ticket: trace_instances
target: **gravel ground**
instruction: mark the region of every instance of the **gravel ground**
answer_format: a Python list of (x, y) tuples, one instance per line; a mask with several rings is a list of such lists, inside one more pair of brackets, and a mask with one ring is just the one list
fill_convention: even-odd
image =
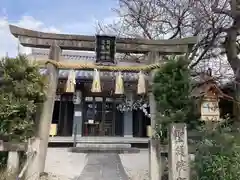
[(66, 176), (58, 175), (56, 175), (49, 173), (47, 177), (41, 177), (40, 180), (72, 180), (72, 179)]
[(86, 154), (80, 153), (74, 153), (68, 152), (68, 148), (48, 148), (47, 157), (46, 161), (45, 172), (49, 173), (49, 177), (48, 179), (52, 180), (56, 180), (60, 179), (63, 180), (74, 179), (80, 175), (84, 167), (86, 162), (86, 157), (85, 159)]
[(149, 180), (148, 172), (149, 166), (149, 159), (148, 154), (149, 156), (148, 150), (144, 150), (146, 149), (142, 150), (141, 151), (141, 152), (137, 154), (121, 154), (120, 157), (123, 165), (130, 179), (131, 180)]

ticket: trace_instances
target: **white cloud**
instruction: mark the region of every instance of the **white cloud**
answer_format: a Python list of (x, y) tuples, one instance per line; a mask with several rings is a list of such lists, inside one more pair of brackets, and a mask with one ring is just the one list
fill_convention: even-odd
[[(0, 17), (0, 57), (2, 57), (6, 55), (7, 54), (12, 57), (16, 56), (18, 52), (18, 40), (13, 36), (11, 34), (9, 30), (9, 23), (7, 17)], [(42, 22), (30, 16), (23, 16), (20, 20), (13, 24), (15, 25), (26, 28), (34, 30), (37, 30), (47, 32), (58, 33), (61, 31), (60, 30), (53, 26), (48, 27)], [(29, 48), (23, 47), (21, 45), (19, 49), (21, 53), (25, 53), (27, 54), (31, 52), (31, 49)]]
[[(72, 22), (67, 24), (59, 25), (60, 29), (55, 27), (56, 26), (46, 26), (43, 22), (38, 20), (31, 16), (22, 16), (17, 22), (13, 23), (8, 20), (6, 11), (2, 9), (4, 16), (0, 17), (0, 57), (4, 57), (7, 53), (10, 57), (13, 57), (17, 55), (18, 51), (18, 46), (21, 53), (27, 53), (25, 54), (31, 53), (31, 49), (29, 48), (23, 47), (19, 45), (17, 38), (16, 38), (10, 33), (9, 28), (9, 23), (11, 23), (20, 27), (35, 30), (46, 32), (55, 33), (59, 33), (63, 32), (67, 33), (88, 34), (95, 34), (97, 31), (97, 23), (98, 21), (93, 16), (92, 20), (85, 22)], [(102, 20), (101, 23), (105, 25), (110, 23), (115, 22), (118, 20), (117, 18), (113, 16), (114, 17), (108, 17)]]
[(27, 29), (37, 30), (45, 32), (56, 33), (60, 33), (61, 31), (53, 26), (46, 27), (43, 22), (37, 20), (31, 16), (24, 16), (15, 24), (18, 26), (23, 27)]
[(17, 40), (14, 38), (13, 37), (9, 32), (8, 23), (7, 19), (5, 17), (1, 17), (3, 18), (0, 18), (0, 57), (4, 56), (8, 53), (9, 54), (14, 54), (14, 50), (15, 52), (17, 48)]

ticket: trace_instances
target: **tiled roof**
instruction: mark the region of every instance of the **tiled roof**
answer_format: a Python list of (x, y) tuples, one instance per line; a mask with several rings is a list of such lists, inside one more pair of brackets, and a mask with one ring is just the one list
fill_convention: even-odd
[[(61, 55), (61, 58), (67, 60), (72, 60), (89, 61), (95, 61), (95, 54), (91, 53), (82, 52), (76, 51), (63, 51)], [(44, 58), (48, 57), (49, 53), (49, 50), (47, 49), (37, 49), (33, 48), (31, 53), (30, 56), (37, 59), (39, 58), (43, 58), (44, 56)]]
[[(76, 79), (92, 79), (93, 77), (94, 71), (93, 71), (80, 70), (76, 71)], [(138, 79), (138, 73), (134, 72), (123, 72), (122, 75), (124, 80), (129, 81), (134, 81)], [(105, 71), (100, 71), (100, 78), (105, 79), (115, 79), (117, 72)], [(59, 77), (62, 78), (67, 78), (68, 76), (69, 70), (59, 70)], [(45, 69), (41, 69), (41, 73), (44, 74), (48, 71)]]
[[(95, 53), (91, 52), (75, 51), (63, 51), (61, 56), (63, 56), (61, 58), (67, 61), (68, 60), (75, 60), (80, 62), (95, 63), (96, 58), (95, 57)], [(49, 51), (50, 50), (44, 49), (32, 49), (32, 53), (30, 56), (36, 60), (48, 57)], [(76, 72), (76, 78), (79, 79), (92, 79), (93, 77), (93, 71), (79, 70), (77, 71)], [(122, 73), (124, 81), (134, 81), (138, 79), (138, 73), (136, 72), (124, 72)], [(100, 77), (104, 79), (115, 79), (117, 72), (104, 71), (100, 71)], [(139, 63), (127, 62), (118, 62), (118, 65), (127, 66), (137, 66), (141, 65)], [(69, 70), (59, 70), (59, 77), (62, 78), (67, 78), (68, 76)], [(42, 69), (40, 73), (46, 73), (46, 69)], [(121, 59), (120, 57), (117, 59)]]
[[(79, 51), (75, 51), (66, 50), (62, 51), (61, 57), (66, 60), (75, 60), (82, 61), (95, 62), (96, 60), (96, 56), (94, 52)], [(32, 54), (30, 56), (37, 58), (42, 57), (48, 57), (49, 51), (48, 49), (39, 49), (33, 48), (32, 50)], [(116, 54), (116, 61), (122, 61), (124, 59), (122, 55), (120, 55)]]

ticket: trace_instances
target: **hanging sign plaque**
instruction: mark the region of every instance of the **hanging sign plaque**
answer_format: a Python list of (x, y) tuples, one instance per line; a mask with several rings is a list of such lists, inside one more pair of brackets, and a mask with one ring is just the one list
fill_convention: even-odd
[(204, 121), (220, 121), (220, 114), (219, 107), (218, 98), (204, 98), (201, 104), (201, 120)]
[(96, 62), (99, 63), (114, 63), (114, 59), (116, 50), (116, 37), (112, 36), (105, 36), (97, 35), (96, 38)]

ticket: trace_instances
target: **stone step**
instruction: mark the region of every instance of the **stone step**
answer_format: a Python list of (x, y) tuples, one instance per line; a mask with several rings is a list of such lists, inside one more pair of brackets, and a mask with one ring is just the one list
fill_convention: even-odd
[(127, 147), (106, 147), (102, 146), (96, 147), (98, 146), (93, 147), (87, 146), (85, 147), (75, 147), (69, 148), (69, 152), (78, 153), (110, 153), (123, 154), (127, 154), (138, 153), (141, 151), (137, 148)]
[(131, 144), (111, 144), (95, 143), (77, 143), (76, 147), (85, 148), (131, 148)]

